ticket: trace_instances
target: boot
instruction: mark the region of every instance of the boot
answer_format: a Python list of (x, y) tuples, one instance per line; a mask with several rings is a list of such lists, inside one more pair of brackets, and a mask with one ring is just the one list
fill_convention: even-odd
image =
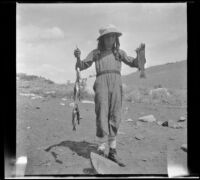
[(97, 153), (102, 156), (105, 157), (106, 157), (105, 149), (106, 151), (105, 143), (102, 143), (97, 149)]
[(108, 159), (109, 159), (115, 162), (120, 166), (125, 167), (125, 164), (121, 162), (120, 158), (117, 156), (117, 154), (116, 149), (110, 148), (109, 150)]

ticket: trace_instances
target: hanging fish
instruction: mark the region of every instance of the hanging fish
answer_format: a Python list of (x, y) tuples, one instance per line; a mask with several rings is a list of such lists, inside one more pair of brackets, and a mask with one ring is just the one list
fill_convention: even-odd
[(76, 125), (77, 123), (80, 124), (80, 115), (79, 111), (78, 104), (74, 104), (74, 107), (72, 113), (72, 121), (73, 131), (76, 131)]
[(140, 47), (135, 50), (137, 54), (138, 60), (138, 65), (140, 73), (140, 78), (146, 78), (145, 69), (146, 58), (145, 57), (145, 44), (143, 43), (141, 43)]
[(72, 113), (72, 119), (73, 131), (76, 131), (76, 125), (77, 123), (80, 124), (80, 113), (78, 105), (78, 103), (80, 100), (80, 81), (81, 77), (80, 74), (80, 70), (77, 66), (76, 68), (76, 79), (74, 87), (74, 93), (73, 95), (74, 105)]

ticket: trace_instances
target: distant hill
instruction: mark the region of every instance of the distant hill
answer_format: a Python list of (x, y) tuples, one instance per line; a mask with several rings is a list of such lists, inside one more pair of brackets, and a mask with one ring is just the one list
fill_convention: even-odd
[(147, 88), (162, 87), (168, 88), (171, 89), (186, 89), (187, 87), (187, 61), (186, 60), (173, 63), (168, 63), (161, 65), (153, 66), (146, 69), (146, 74), (147, 78), (142, 80), (139, 76), (140, 72), (135, 72), (128, 75), (122, 76), (122, 80), (124, 85), (129, 89), (141, 87)]
[[(47, 96), (56, 97), (65, 97), (72, 98), (73, 96), (74, 83), (70, 83), (68, 80), (68, 82), (64, 84), (60, 84), (53, 82), (53, 81), (40, 76), (32, 75), (28, 75), (24, 73), (18, 73), (16, 79), (17, 77), (17, 92), (18, 94), (22, 93), (29, 94), (34, 94), (39, 95), (43, 97), (49, 97)], [(80, 89), (81, 93), (81, 98), (87, 98), (89, 99), (94, 97), (88, 93), (84, 88), (82, 82), (81, 85), (82, 85)]]
[[(187, 61), (180, 61), (173, 63), (169, 63), (161, 65), (153, 66), (146, 69), (146, 79), (141, 79), (139, 76), (140, 72), (135, 72), (128, 75), (122, 76), (123, 90), (124, 100), (132, 102), (137, 102), (169, 104), (172, 105), (186, 105), (187, 101)], [(66, 97), (72, 100), (73, 94), (74, 83), (58, 84), (50, 80), (40, 76), (30, 75), (22, 73), (17, 74), (17, 94), (23, 93), (27, 94), (28, 93), (39, 95), (43, 97)], [(87, 86), (81, 90), (81, 99), (93, 99), (94, 92), (93, 87), (95, 77), (91, 77), (87, 79)]]

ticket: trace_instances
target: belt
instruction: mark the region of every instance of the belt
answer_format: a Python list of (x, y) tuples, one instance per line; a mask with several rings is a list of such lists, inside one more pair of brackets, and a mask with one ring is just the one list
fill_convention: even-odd
[(97, 77), (104, 74), (111, 73), (115, 73), (121, 75), (120, 71), (116, 70), (103, 70), (105, 71), (98, 72), (96, 76)]

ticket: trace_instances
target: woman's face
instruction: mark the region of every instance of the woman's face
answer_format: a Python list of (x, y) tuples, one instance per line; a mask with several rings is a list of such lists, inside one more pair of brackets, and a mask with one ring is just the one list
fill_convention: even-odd
[(104, 44), (106, 49), (111, 49), (113, 46), (116, 40), (116, 34), (114, 33), (110, 33), (108, 34), (107, 34), (103, 36), (104, 40)]

